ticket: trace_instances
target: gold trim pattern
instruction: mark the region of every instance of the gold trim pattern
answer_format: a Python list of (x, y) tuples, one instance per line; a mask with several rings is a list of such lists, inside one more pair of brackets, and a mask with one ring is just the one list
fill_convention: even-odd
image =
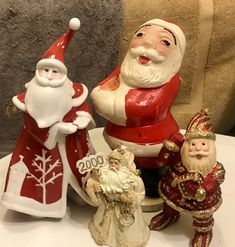
[(194, 130), (196, 131), (191, 131), (186, 133), (185, 136), (185, 140), (188, 141), (194, 139), (202, 139), (200, 138), (205, 139), (203, 138), (207, 139), (210, 139), (215, 141), (216, 140), (216, 136), (213, 132), (209, 131), (202, 131)]
[(215, 205), (212, 207), (208, 209), (202, 210), (188, 210), (181, 207), (177, 205), (166, 197), (162, 192), (160, 188), (161, 184), (161, 181), (159, 184), (159, 193), (164, 202), (169, 206), (179, 212), (182, 213), (191, 215), (195, 217), (202, 218), (207, 218), (207, 217), (212, 215), (220, 206), (222, 203), (222, 198), (220, 198), (219, 202)]
[(179, 152), (180, 149), (177, 145), (177, 144), (172, 141), (169, 140), (165, 140), (163, 143), (164, 146), (169, 150), (173, 152)]
[(201, 233), (205, 233), (209, 232), (212, 228), (214, 224), (211, 224), (211, 225), (204, 227), (193, 226), (196, 231)]

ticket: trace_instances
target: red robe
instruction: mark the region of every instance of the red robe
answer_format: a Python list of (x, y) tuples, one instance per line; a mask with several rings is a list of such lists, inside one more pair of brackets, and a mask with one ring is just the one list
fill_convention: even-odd
[[(85, 201), (90, 202), (85, 192), (85, 184), (89, 174), (80, 174), (76, 166), (76, 162), (89, 154), (93, 151), (86, 128), (78, 131), (73, 134), (65, 135), (61, 134), (52, 126), (48, 128), (39, 128), (35, 120), (26, 112), (24, 112), (24, 124), (16, 144), (10, 163), (7, 175), (4, 193), (2, 199), (2, 203), (7, 207), (14, 210), (38, 216), (53, 217), (63, 217), (66, 210), (66, 195), (68, 183), (72, 186)], [(76, 105), (63, 117), (63, 122), (73, 122), (77, 117), (77, 113), (80, 112), (90, 115), (90, 110), (88, 104), (83, 100)], [(73, 100), (78, 100), (82, 96), (84, 98), (84, 86), (78, 83), (74, 83), (75, 94)], [(25, 93), (17, 96), (20, 103), (24, 104)]]
[(181, 162), (180, 151), (176, 152), (172, 152), (163, 147), (159, 155), (158, 161), (159, 160), (170, 166), (166, 174), (160, 182), (159, 187), (159, 192), (162, 198), (166, 204), (177, 211), (195, 216), (200, 218), (207, 215), (212, 215), (214, 211), (218, 209), (222, 202), (221, 191), (220, 185), (224, 180), (225, 172), (224, 168), (222, 164), (218, 162), (216, 164), (212, 169), (210, 173), (203, 178), (203, 183), (199, 186), (205, 190), (205, 199), (201, 201), (196, 200), (195, 196), (199, 187), (198, 183), (191, 179), (184, 181), (178, 186), (174, 186), (174, 178), (180, 178), (188, 176), (192, 176), (196, 172), (188, 172)]

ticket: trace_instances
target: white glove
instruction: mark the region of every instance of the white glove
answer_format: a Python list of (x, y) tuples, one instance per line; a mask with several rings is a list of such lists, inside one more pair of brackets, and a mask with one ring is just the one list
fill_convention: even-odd
[(77, 126), (72, 123), (61, 122), (59, 123), (58, 124), (58, 131), (63, 134), (71, 134), (76, 132), (77, 130)]
[(73, 124), (77, 126), (78, 129), (83, 129), (87, 127), (90, 121), (90, 118), (89, 118), (85, 116), (78, 116), (74, 122), (73, 120)]

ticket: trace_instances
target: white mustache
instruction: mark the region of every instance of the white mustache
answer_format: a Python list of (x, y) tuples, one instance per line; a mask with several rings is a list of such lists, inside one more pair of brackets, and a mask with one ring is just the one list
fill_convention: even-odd
[(36, 70), (36, 76), (38, 84), (40, 84), (42, 86), (46, 87), (48, 86), (53, 87), (53, 88), (62, 86), (66, 80), (67, 75), (64, 75), (63, 78), (54, 80), (50, 80), (44, 77), (40, 76), (38, 70)]
[(201, 152), (194, 151), (196, 152), (193, 152), (189, 153), (190, 158), (191, 157), (195, 157), (199, 155), (203, 157), (207, 157), (208, 156), (208, 152), (199, 151)]
[(135, 48), (131, 48), (130, 51), (131, 55), (136, 58), (136, 57), (140, 56), (144, 56), (148, 58), (154, 62), (156, 63), (159, 62), (163, 62), (165, 60), (165, 56), (161, 55), (157, 52), (158, 51), (152, 48), (146, 48), (142, 46), (139, 46)]

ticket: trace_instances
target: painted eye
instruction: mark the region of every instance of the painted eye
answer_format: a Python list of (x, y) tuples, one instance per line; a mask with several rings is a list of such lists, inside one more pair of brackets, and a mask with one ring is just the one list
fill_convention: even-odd
[(53, 70), (53, 73), (58, 73), (58, 71), (57, 70)]
[(195, 146), (195, 143), (190, 144), (193, 146)]
[(171, 43), (167, 40), (166, 41), (165, 39), (161, 41), (162, 44), (167, 47), (170, 47)]
[(145, 35), (141, 32), (140, 32), (138, 33), (137, 33), (136, 37), (140, 38), (144, 36)]
[(203, 141), (202, 144), (204, 147), (206, 145)]
[(45, 68), (47, 69), (43, 69), (47, 72), (49, 72), (49, 69)]

